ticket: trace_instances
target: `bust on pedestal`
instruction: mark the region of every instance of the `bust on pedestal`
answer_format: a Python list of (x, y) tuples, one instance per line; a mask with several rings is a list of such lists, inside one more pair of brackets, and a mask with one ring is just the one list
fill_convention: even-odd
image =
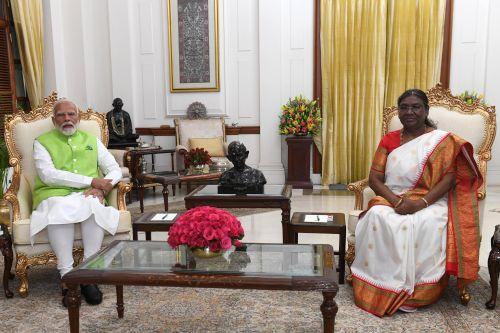
[(108, 125), (109, 137), (109, 141), (108, 148), (114, 148), (137, 147), (138, 145), (137, 140), (139, 135), (133, 133), (132, 124), (131, 119), (129, 115), (126, 111), (122, 109), (123, 105), (123, 102), (121, 98), (115, 98), (112, 103), (113, 109), (107, 113), (106, 117)]
[(243, 143), (236, 141), (229, 143), (227, 158), (233, 163), (234, 167), (226, 171), (221, 175), (218, 188), (218, 193), (223, 194), (262, 194), (264, 189), (264, 185), (267, 181), (261, 171), (250, 167), (245, 164), (245, 161), (250, 153), (246, 148)]

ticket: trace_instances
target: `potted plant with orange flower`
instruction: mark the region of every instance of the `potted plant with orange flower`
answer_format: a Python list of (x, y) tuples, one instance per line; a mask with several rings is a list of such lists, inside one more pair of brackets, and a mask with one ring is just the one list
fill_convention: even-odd
[(310, 156), (310, 147), (313, 141), (311, 136), (318, 134), (321, 127), (321, 111), (317, 100), (309, 100), (301, 95), (294, 98), (290, 98), (288, 102), (281, 107), (281, 112), (279, 124), (279, 132), (283, 135), (293, 135), (293, 137), (289, 137), (285, 139), (287, 145), (282, 145), (282, 154), (286, 151), (286, 157), (282, 155), (282, 160), (287, 176), (287, 183), (292, 185), (296, 188), (312, 188), (312, 183), (310, 179), (310, 158), (304, 158)]
[(314, 135), (318, 133), (321, 123), (321, 111), (317, 100), (309, 100), (300, 95), (292, 99), (290, 98), (286, 104), (281, 107), (281, 111), (279, 128), (280, 134), (285, 135), (293, 134), (296, 135)]

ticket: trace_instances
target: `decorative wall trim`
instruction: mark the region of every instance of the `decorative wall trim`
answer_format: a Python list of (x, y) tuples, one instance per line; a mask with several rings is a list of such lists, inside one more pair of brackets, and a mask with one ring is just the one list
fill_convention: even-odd
[[(175, 127), (139, 127), (135, 129), (136, 133), (140, 135), (149, 136), (175, 136), (176, 134)], [(260, 134), (260, 126), (239, 126), (235, 127), (231, 126), (226, 126), (226, 135), (230, 135), (253, 134)]]

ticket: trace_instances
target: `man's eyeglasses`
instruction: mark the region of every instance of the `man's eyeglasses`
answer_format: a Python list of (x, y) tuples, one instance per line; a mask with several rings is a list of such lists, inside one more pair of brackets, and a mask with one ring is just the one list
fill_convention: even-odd
[(397, 108), (402, 112), (415, 111), (420, 111), (423, 107), (423, 105), (419, 104), (410, 105), (402, 104), (404, 105), (401, 105)]

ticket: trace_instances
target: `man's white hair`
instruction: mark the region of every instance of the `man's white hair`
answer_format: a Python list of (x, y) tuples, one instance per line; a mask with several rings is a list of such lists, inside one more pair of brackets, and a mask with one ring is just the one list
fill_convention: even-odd
[(67, 99), (61, 98), (63, 99), (60, 99), (53, 105), (52, 110), (54, 117), (58, 109), (62, 104), (66, 104), (67, 103), (71, 104), (75, 112), (79, 113), (78, 107), (77, 107), (75, 103)]

